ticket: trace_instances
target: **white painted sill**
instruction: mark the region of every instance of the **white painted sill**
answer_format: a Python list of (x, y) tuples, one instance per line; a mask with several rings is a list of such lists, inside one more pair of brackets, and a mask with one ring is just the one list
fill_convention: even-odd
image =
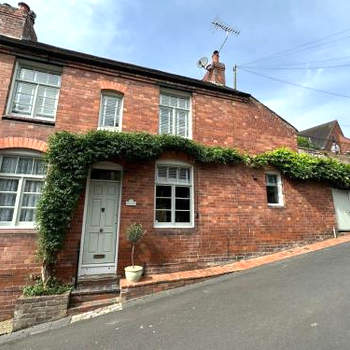
[(275, 203), (277, 204), (268, 203), (268, 207), (271, 208), (285, 208), (285, 205), (283, 204)]
[(163, 225), (155, 224), (154, 223), (153, 228), (160, 229), (187, 229), (196, 227), (193, 225), (195, 224), (185, 225), (174, 225), (168, 224), (170, 225)]

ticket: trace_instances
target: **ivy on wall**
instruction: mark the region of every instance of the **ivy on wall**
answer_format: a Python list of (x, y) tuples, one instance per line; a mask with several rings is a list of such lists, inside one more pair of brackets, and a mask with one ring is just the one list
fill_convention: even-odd
[(228, 165), (243, 163), (248, 166), (257, 167), (273, 166), (290, 178), (297, 180), (305, 180), (320, 181), (336, 187), (345, 188), (350, 188), (350, 166), (329, 158), (318, 158), (305, 154), (301, 154), (285, 149), (280, 149), (255, 156), (249, 156), (241, 153), (234, 149), (219, 147), (209, 147), (181, 137), (166, 135), (152, 135), (145, 133), (117, 133), (106, 131), (93, 131), (83, 135), (64, 132), (59, 132), (52, 135), (49, 139), (48, 151), (45, 157), (49, 167), (43, 192), (37, 208), (37, 223), (39, 235), (38, 242), (38, 251), (44, 266), (55, 262), (57, 254), (62, 248), (65, 235), (71, 223), (74, 210), (85, 186), (90, 166), (95, 162), (107, 160), (125, 160), (131, 162), (154, 160), (160, 157), (165, 151), (175, 151), (184, 153), (201, 163)]

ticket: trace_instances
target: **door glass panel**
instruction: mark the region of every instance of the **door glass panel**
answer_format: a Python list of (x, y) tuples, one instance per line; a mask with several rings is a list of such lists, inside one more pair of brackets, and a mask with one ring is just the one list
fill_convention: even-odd
[(119, 171), (114, 170), (96, 169), (92, 169), (91, 174), (91, 179), (101, 180), (120, 181), (121, 177), (121, 172)]

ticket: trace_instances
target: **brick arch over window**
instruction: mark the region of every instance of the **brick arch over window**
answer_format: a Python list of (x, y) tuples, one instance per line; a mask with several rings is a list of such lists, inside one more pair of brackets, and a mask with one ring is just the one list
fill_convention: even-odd
[(0, 149), (17, 148), (36, 150), (36, 151), (45, 152), (47, 151), (47, 143), (43, 141), (35, 139), (30, 138), (18, 137), (3, 137), (5, 138), (0, 138)]
[(105, 82), (100, 82), (100, 87), (101, 91), (105, 90), (121, 94), (125, 94), (125, 93), (127, 89), (125, 85), (116, 82), (104, 81)]

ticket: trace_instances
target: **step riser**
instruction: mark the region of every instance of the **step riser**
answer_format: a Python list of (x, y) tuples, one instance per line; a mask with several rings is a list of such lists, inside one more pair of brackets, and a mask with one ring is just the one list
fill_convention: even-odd
[(121, 293), (117, 293), (113, 292), (114, 293), (89, 294), (83, 295), (71, 295), (70, 302), (70, 306), (74, 306), (78, 304), (80, 304), (84, 302), (97, 301), (102, 300), (106, 300), (119, 297), (119, 294)]
[(115, 301), (107, 301), (104, 303), (99, 303), (96, 305), (89, 305), (91, 304), (86, 305), (82, 304), (68, 309), (68, 315), (74, 315), (91, 311), (104, 307), (118, 303)]

